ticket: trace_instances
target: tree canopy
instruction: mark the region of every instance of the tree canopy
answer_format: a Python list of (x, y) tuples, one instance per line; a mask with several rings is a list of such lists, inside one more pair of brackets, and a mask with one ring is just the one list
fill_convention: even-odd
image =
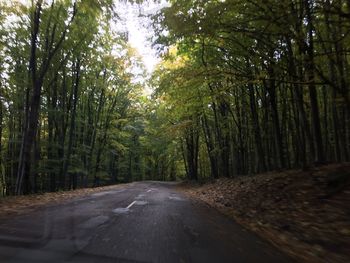
[(159, 99), (171, 109), (168, 114), (172, 121), (168, 126), (177, 129), (181, 123), (181, 144), (189, 178), (231, 176), (307, 166), (329, 162), (349, 161), (349, 49), (349, 1), (320, 1), (304, 0), (282, 1), (242, 1), (238, 0), (214, 1), (197, 0), (191, 1), (175, 0), (153, 17), (154, 28), (157, 33), (155, 44), (164, 54), (164, 61), (155, 73), (156, 93)]
[[(183, 178), (198, 180), (250, 174), (282, 169), (301, 168), (324, 163), (348, 161), (350, 152), (350, 109), (349, 86), (350, 2), (343, 0), (268, 0), (264, 1), (218, 0), (170, 0), (166, 6), (152, 16), (153, 44), (161, 56), (161, 61), (148, 82), (139, 54), (129, 45), (127, 34), (119, 31), (112, 25), (120, 22), (114, 1), (70, 0), (36, 0), (26, 4), (21, 1), (0, 1), (0, 8), (0, 188), (3, 195), (62, 190), (137, 180), (173, 180)], [(151, 87), (154, 91), (150, 97), (145, 94), (144, 89)], [(137, 5), (144, 1), (128, 1)]]

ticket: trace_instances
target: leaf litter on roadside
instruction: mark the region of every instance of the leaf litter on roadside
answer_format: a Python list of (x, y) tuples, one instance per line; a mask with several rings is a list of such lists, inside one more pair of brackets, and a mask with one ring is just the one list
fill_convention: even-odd
[(222, 178), (203, 185), (188, 183), (182, 184), (179, 188), (188, 194), (205, 202), (233, 218), (244, 226), (252, 230), (286, 252), (303, 262), (323, 262), (340, 263), (350, 262), (350, 164), (346, 163), (312, 168), (306, 171), (298, 170), (268, 173), (254, 176), (245, 176), (234, 178)]

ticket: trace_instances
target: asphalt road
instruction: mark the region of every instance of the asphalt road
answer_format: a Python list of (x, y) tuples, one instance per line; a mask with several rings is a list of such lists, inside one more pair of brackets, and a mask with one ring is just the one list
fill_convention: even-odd
[(213, 209), (209, 208), (205, 205), (189, 199), (175, 190), (174, 184), (170, 183), (148, 182), (132, 183), (121, 188), (95, 194), (82, 198), (74, 199), (62, 205), (47, 207), (28, 214), (0, 221), (0, 262), (142, 262), (161, 262), (168, 263), (175, 262), (182, 263), (189, 262), (248, 263), (252, 262), (267, 263), (285, 263), (293, 261), (270, 245)]

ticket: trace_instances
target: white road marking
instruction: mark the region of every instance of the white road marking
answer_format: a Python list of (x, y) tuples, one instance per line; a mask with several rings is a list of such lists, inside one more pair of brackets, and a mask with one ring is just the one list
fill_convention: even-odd
[[(134, 205), (145, 205), (149, 203), (146, 201), (145, 201), (136, 200), (131, 203), (125, 208), (117, 208), (112, 211), (115, 213), (119, 213), (121, 214), (129, 212), (129, 209)], [(139, 198), (136, 197), (136, 199), (141, 199), (140, 198), (145, 195), (142, 195), (141, 194), (137, 197)]]
[(152, 189), (150, 189), (146, 192), (152, 192)]
[(126, 209), (130, 209), (136, 202), (137, 201), (133, 201), (132, 203), (128, 205)]

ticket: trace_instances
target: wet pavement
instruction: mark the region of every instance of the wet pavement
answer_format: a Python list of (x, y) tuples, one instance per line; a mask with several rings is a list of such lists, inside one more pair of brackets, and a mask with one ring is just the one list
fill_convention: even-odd
[(127, 185), (121, 188), (93, 194), (83, 198), (77, 198), (63, 204), (45, 207), (34, 212), (0, 221), (0, 262), (137, 262), (163, 262), (167, 263), (176, 262), (182, 263), (187, 262), (218, 262), (243, 263), (257, 262), (282, 263), (293, 262), (290, 258), (233, 221), (202, 203), (192, 200), (175, 190), (175, 183), (145, 182), (140, 182)]

